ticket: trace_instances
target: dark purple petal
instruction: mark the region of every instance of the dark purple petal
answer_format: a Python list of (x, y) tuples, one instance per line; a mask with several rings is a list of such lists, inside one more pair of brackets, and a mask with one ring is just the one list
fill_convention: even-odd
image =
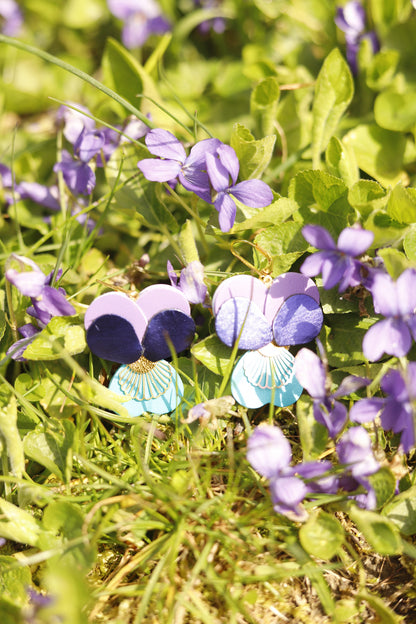
[(170, 261), (169, 259), (167, 262), (167, 270), (168, 276), (173, 287), (177, 287), (178, 279), (176, 273), (173, 268), (173, 266)]
[(334, 22), (343, 31), (351, 35), (358, 36), (364, 31), (366, 17), (365, 10), (361, 3), (355, 0), (351, 0), (346, 3), (344, 7), (338, 7)]
[(330, 289), (343, 279), (344, 274), (350, 265), (350, 259), (335, 253), (332, 254), (328, 253), (322, 264), (322, 273), (323, 287), (326, 289)]
[(281, 346), (285, 346), (303, 344), (309, 342), (319, 334), (323, 323), (323, 313), (319, 303), (307, 295), (299, 294), (288, 298), (281, 307), (274, 320), (273, 325), (273, 334), (275, 342)]
[(122, 364), (129, 364), (138, 360), (143, 353), (143, 349), (139, 339), (131, 324), (122, 317), (111, 314), (107, 314), (97, 318), (89, 325), (86, 335), (87, 343), (91, 351), (99, 357)]
[(226, 193), (220, 193), (214, 203), (215, 207), (219, 213), (219, 217), (218, 217), (220, 228), (222, 232), (228, 232), (232, 227), (234, 223), (236, 214), (236, 205), (232, 198)]
[(363, 352), (366, 358), (371, 361), (376, 361), (380, 359), (384, 353), (401, 357), (407, 354), (410, 349), (412, 341), (410, 332), (406, 324), (402, 320), (394, 318), (389, 318), (378, 322), (371, 326), (364, 336), (363, 343)]
[(314, 400), (313, 408), (314, 416), (317, 422), (325, 426), (328, 430), (330, 437), (335, 438), (340, 432), (344, 426), (347, 420), (347, 409), (343, 404), (337, 401), (330, 401), (328, 400), (323, 403)]
[(229, 192), (238, 200), (245, 205), (256, 208), (260, 208), (268, 206), (273, 202), (273, 194), (269, 186), (262, 181), (253, 179), (241, 182), (229, 189)]
[(252, 467), (261, 475), (268, 478), (278, 475), (283, 469), (287, 468), (291, 460), (292, 456), (290, 444), (279, 427), (263, 424), (256, 427), (253, 431), (248, 440), (247, 447), (247, 459)]
[(195, 335), (195, 324), (192, 317), (178, 310), (166, 309), (159, 312), (152, 317), (149, 322), (143, 340), (144, 356), (151, 361), (156, 361), (172, 357), (169, 343), (175, 352), (179, 353), (189, 347)]
[(230, 347), (234, 346), (239, 336), (238, 348), (249, 350), (256, 350), (270, 343), (273, 339), (271, 328), (260, 308), (254, 302), (242, 297), (235, 297), (222, 304), (216, 316), (215, 325), (217, 334), (224, 344)]
[(199, 197), (208, 203), (212, 203), (211, 198), (211, 187), (208, 175), (206, 172), (196, 168), (183, 166), (179, 173), (178, 178), (180, 182), (186, 189), (195, 193)]
[(62, 161), (55, 164), (54, 169), (55, 172), (62, 171), (65, 182), (72, 193), (76, 194), (90, 194), (94, 189), (96, 181), (95, 174), (88, 164), (78, 161), (73, 160), (71, 156), (65, 151), (62, 154)]
[(58, 289), (48, 286), (44, 286), (41, 293), (38, 297), (32, 297), (32, 304), (36, 312), (36, 316), (42, 317), (42, 313), (48, 313), (51, 317), (56, 316), (70, 316), (76, 313), (75, 308), (68, 302), (62, 289)]
[(374, 233), (370, 231), (359, 228), (345, 228), (340, 234), (337, 242), (337, 246), (340, 251), (352, 256), (361, 256), (370, 246), (374, 239)]
[(180, 163), (176, 160), (163, 159), (154, 158), (156, 159), (144, 159), (138, 162), (138, 168), (140, 169), (147, 180), (161, 182), (167, 182), (175, 178), (180, 173), (181, 167)]
[(295, 357), (295, 375), (299, 382), (314, 399), (324, 399), (326, 395), (326, 370), (320, 358), (313, 352), (310, 349), (302, 348)]
[(334, 241), (329, 233), (326, 229), (321, 226), (315, 225), (307, 225), (302, 228), (302, 234), (307, 242), (318, 249), (329, 250), (336, 250), (336, 246)]
[(182, 164), (185, 162), (186, 154), (184, 147), (176, 137), (169, 131), (162, 129), (153, 129), (146, 134), (145, 141), (150, 153), (161, 158), (177, 161)]
[(332, 468), (332, 465), (330, 461), (311, 461), (309, 462), (304, 462), (295, 466), (293, 469), (294, 474), (301, 476), (304, 479), (310, 480), (305, 484), (307, 488), (308, 493), (326, 493), (333, 494), (337, 492), (338, 488), (338, 479), (337, 475), (327, 474)]
[(0, 173), (1, 183), (2, 187), (7, 188), (12, 188), (12, 173), (10, 168), (5, 165), (1, 163), (0, 164)]

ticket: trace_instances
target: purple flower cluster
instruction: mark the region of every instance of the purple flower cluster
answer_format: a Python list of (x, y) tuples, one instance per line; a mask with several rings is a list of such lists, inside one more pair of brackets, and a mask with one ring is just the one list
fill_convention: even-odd
[(267, 184), (259, 180), (250, 180), (237, 183), (239, 171), (239, 161), (233, 148), (224, 144), (219, 139), (207, 139), (200, 141), (193, 146), (188, 156), (179, 140), (169, 131), (162, 129), (154, 129), (146, 134), (145, 141), (150, 153), (158, 157), (151, 159), (144, 159), (138, 162), (138, 167), (149, 181), (168, 182), (178, 179), (185, 189), (193, 192), (208, 203), (213, 204), (219, 213), (219, 222), (222, 232), (230, 231), (234, 223), (237, 208), (234, 198), (248, 206), (258, 208), (267, 206), (273, 201), (273, 193)]
[(366, 32), (366, 15), (365, 10), (361, 3), (355, 0), (351, 0), (342, 7), (338, 7), (335, 18), (336, 25), (345, 33), (346, 47), (346, 52), (347, 60), (353, 74), (357, 74), (358, 70), (357, 57), (362, 39), (369, 39), (374, 54), (379, 51), (380, 45), (376, 33), (373, 31)]
[(125, 47), (131, 49), (143, 46), (150, 35), (155, 34), (163, 34), (171, 30), (171, 26), (168, 20), (164, 17), (160, 8), (155, 0), (107, 0), (108, 8), (115, 17), (123, 21), (122, 36), (122, 41)]
[(23, 16), (18, 4), (15, 0), (0, 0), (1, 31), (5, 36), (15, 37), (19, 35), (23, 24)]
[[(13, 262), (17, 263), (18, 269), (11, 267), (6, 269), (5, 274), (6, 279), (17, 288), (22, 295), (30, 297), (31, 304), (26, 311), (38, 324), (29, 323), (19, 327), (18, 331), (24, 337), (9, 348), (8, 353), (13, 360), (24, 360), (23, 353), (32, 338), (48, 324), (53, 316), (71, 316), (76, 312), (74, 307), (67, 301), (65, 290), (61, 288), (55, 288), (51, 285), (53, 276), (52, 272), (46, 276), (37, 264), (28, 258), (13, 253), (8, 262), (9, 266)], [(57, 280), (62, 274), (62, 269), (57, 274)]]

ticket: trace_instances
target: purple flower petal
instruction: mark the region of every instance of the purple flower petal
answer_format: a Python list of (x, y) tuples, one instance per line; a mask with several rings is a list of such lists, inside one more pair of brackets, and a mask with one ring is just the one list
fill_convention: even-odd
[(167, 182), (175, 178), (179, 174), (181, 167), (180, 163), (176, 160), (162, 159), (154, 158), (156, 159), (144, 159), (138, 162), (138, 167), (142, 172), (146, 179), (150, 181)]
[(369, 247), (374, 239), (374, 233), (367, 230), (356, 228), (345, 228), (340, 234), (337, 242), (337, 246), (340, 251), (352, 256), (361, 256)]
[(208, 152), (206, 155), (206, 162), (209, 179), (213, 187), (218, 193), (226, 191), (229, 187), (229, 173), (225, 166), (221, 162), (218, 157)]
[(240, 166), (239, 161), (234, 149), (230, 146), (225, 144), (220, 144), (216, 152), (221, 163), (225, 168), (231, 177), (232, 183), (234, 186), (238, 178), (239, 170)]
[(365, 378), (360, 377), (353, 375), (349, 375), (343, 379), (336, 392), (332, 393), (335, 398), (339, 397), (346, 396), (359, 389), (370, 384), (372, 380)]
[(356, 402), (352, 407), (350, 411), (350, 417), (351, 421), (356, 422), (361, 424), (371, 422), (373, 422), (384, 406), (385, 400), (381, 398), (367, 398)]
[(32, 298), (32, 304), (35, 311), (35, 316), (39, 318), (42, 322), (45, 322), (46, 315), (49, 315), (49, 319), (54, 316), (70, 316), (76, 313), (75, 308), (68, 302), (62, 289), (57, 289), (50, 286), (44, 286), (40, 295)]
[(261, 475), (267, 478), (270, 478), (277, 475), (288, 466), (291, 460), (292, 456), (290, 444), (279, 427), (263, 424), (254, 429), (248, 440), (247, 447), (247, 459), (252, 467)]
[(289, 477), (281, 476), (271, 479), (270, 486), (270, 492), (275, 511), (286, 515), (293, 514), (295, 519), (301, 520), (305, 519), (306, 512), (299, 506), (308, 492), (307, 488), (303, 481), (296, 477)]
[(273, 194), (269, 186), (262, 181), (253, 179), (241, 182), (229, 189), (229, 192), (242, 203), (250, 207), (259, 208), (269, 206), (273, 200)]
[(371, 440), (369, 435), (363, 427), (357, 426), (347, 430), (339, 441), (336, 446), (340, 463), (349, 465), (353, 477), (358, 478), (368, 476), (376, 472), (379, 468), (379, 464), (375, 459), (373, 453)]
[(40, 205), (41, 205), (53, 210), (60, 210), (59, 196), (57, 187), (55, 186), (50, 188), (35, 182), (22, 182), (17, 186), (16, 190), (21, 199), (29, 199)]
[(371, 291), (374, 302), (374, 308), (377, 313), (386, 316), (395, 316), (399, 314), (399, 301), (397, 291), (396, 284), (388, 274), (383, 271), (374, 271), (372, 276)]
[(45, 285), (46, 280), (45, 276), (41, 270), (38, 267), (37, 270), (31, 271), (18, 271), (15, 269), (8, 269), (5, 273), (6, 279), (12, 284), (25, 296), (34, 297), (39, 296)]
[(401, 319), (389, 318), (375, 323), (366, 333), (363, 340), (363, 352), (366, 358), (371, 361), (376, 361), (380, 359), (384, 353), (401, 357), (407, 354), (411, 346), (411, 334), (406, 324)]
[(326, 229), (320, 226), (316, 225), (307, 225), (302, 228), (302, 234), (307, 242), (311, 245), (319, 249), (328, 250), (335, 250), (336, 246), (334, 240)]
[(96, 156), (99, 151), (104, 147), (105, 141), (105, 136), (103, 131), (96, 130), (94, 131), (89, 131), (83, 130), (77, 139), (74, 145), (74, 153), (82, 162), (87, 163)]
[(301, 385), (305, 388), (312, 398), (323, 399), (326, 395), (326, 373), (324, 365), (318, 356), (308, 348), (302, 348), (295, 357), (295, 375)]
[(344, 426), (347, 420), (347, 410), (345, 406), (338, 401), (331, 401), (327, 400), (323, 405), (315, 401), (313, 407), (314, 416), (317, 422), (325, 426), (328, 430), (330, 437), (335, 438), (340, 432)]
[(184, 147), (176, 137), (169, 131), (162, 129), (153, 129), (145, 135), (145, 142), (151, 154), (159, 157), (177, 161), (183, 164), (186, 158), (186, 153)]
[(236, 214), (236, 205), (230, 196), (226, 193), (220, 193), (215, 201), (215, 207), (219, 213), (219, 222), (220, 228), (222, 232), (228, 232), (232, 227), (234, 223)]
[(96, 181), (95, 174), (88, 164), (79, 161), (73, 160), (69, 153), (64, 150), (62, 154), (62, 161), (54, 165), (54, 172), (62, 171), (63, 177), (70, 191), (75, 194), (91, 194), (95, 186)]
[(170, 261), (169, 259), (167, 262), (167, 270), (168, 276), (173, 287), (177, 287), (178, 279), (175, 271), (174, 270), (173, 266)]
[(402, 315), (414, 315), (416, 310), (416, 271), (413, 269), (406, 269), (398, 278), (396, 283), (398, 306)]

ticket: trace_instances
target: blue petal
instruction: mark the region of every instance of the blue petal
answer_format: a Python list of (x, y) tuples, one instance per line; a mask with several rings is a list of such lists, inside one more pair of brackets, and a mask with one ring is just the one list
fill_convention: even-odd
[(121, 366), (112, 378), (108, 388), (119, 395), (131, 398), (122, 405), (128, 410), (130, 416), (134, 417), (139, 416), (145, 412), (161, 415), (171, 412), (180, 404), (184, 390), (182, 380), (173, 368), (168, 362), (161, 360), (148, 372), (140, 373), (133, 371), (134, 366)]
[(143, 354), (143, 348), (132, 325), (126, 320), (119, 316), (111, 314), (106, 314), (95, 319), (90, 325), (87, 331), (86, 337), (88, 345), (92, 352), (99, 357), (112, 361), (124, 364), (128, 364), (137, 360)]
[[(238, 403), (248, 408), (258, 408), (273, 401), (274, 405), (282, 407), (290, 405), (297, 401), (301, 394), (303, 389), (293, 373), (294, 358), (288, 351), (274, 347), (274, 345), (268, 345), (265, 349), (246, 353), (240, 358), (235, 367), (231, 379), (231, 393)], [(276, 349), (276, 355), (269, 357), (268, 352), (271, 348)]]
[(272, 339), (272, 333), (271, 328), (260, 308), (252, 301), (244, 297), (235, 297), (222, 304), (217, 314), (215, 324), (217, 333), (220, 339), (228, 346), (233, 346), (240, 335), (238, 346), (242, 349), (251, 350), (256, 350), (270, 343)]
[(171, 357), (171, 352), (166, 337), (171, 342), (174, 350), (178, 353), (188, 348), (192, 341), (195, 333), (195, 324), (192, 317), (178, 310), (163, 310), (153, 316), (150, 320), (143, 339), (143, 343), (144, 353), (147, 359), (154, 362), (166, 358)]
[(323, 321), (323, 315), (322, 310), (317, 302), (311, 297), (302, 294), (292, 296), (286, 300), (278, 312), (273, 323), (273, 334), (275, 342), (279, 345), (284, 346), (302, 344), (306, 344), (318, 335), (321, 329)]

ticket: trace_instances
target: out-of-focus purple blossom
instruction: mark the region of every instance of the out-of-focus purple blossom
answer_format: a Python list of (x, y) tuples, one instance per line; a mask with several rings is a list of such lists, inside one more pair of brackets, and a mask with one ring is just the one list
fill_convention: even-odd
[(34, 338), (40, 331), (40, 329), (36, 327), (31, 323), (28, 323), (18, 328), (19, 333), (24, 337), (18, 340), (7, 350), (6, 355), (17, 361), (25, 361), (23, 354), (27, 347), (32, 342)]
[(89, 116), (91, 114), (88, 108), (78, 103), (70, 102), (77, 110), (63, 104), (58, 110), (56, 116), (56, 120), (59, 124), (63, 123), (63, 133), (68, 142), (74, 145), (82, 131), (95, 131), (95, 121)]
[(171, 30), (171, 26), (168, 20), (164, 17), (158, 4), (153, 0), (107, 0), (108, 7), (112, 14), (123, 21), (122, 37), (122, 41), (125, 46), (130, 49), (142, 46), (151, 34), (163, 34)]
[(199, 304), (197, 303), (206, 304), (207, 291), (207, 287), (204, 281), (204, 266), (197, 260), (190, 262), (186, 267), (181, 270), (179, 281), (177, 276), (170, 261), (168, 259), (167, 266), (167, 271), (172, 286), (173, 286), (182, 292), (190, 303)]
[(225, 232), (229, 231), (233, 226), (236, 214), (236, 205), (233, 198), (250, 207), (259, 208), (269, 206), (273, 200), (273, 194), (269, 186), (260, 180), (254, 179), (237, 183), (239, 171), (239, 161), (233, 147), (221, 143), (214, 153), (206, 153), (206, 160), (208, 175), (214, 191), (213, 202), (216, 209), (219, 213), (219, 222), (221, 230)]
[(168, 131), (163, 129), (153, 129), (146, 134), (145, 141), (150, 153), (159, 157), (154, 159), (144, 159), (138, 162), (138, 166), (147, 180), (162, 182), (169, 182), (177, 178), (186, 189), (191, 191), (209, 203), (211, 203), (211, 189), (206, 168), (206, 153), (213, 153), (221, 143), (218, 139), (207, 139), (200, 141), (194, 145), (187, 156), (184, 147), (176, 137)]
[(87, 195), (91, 194), (95, 187), (96, 181), (95, 173), (89, 165), (81, 160), (73, 158), (67, 150), (62, 150), (61, 161), (54, 165), (54, 171), (56, 172), (61, 171), (65, 182), (69, 190), (76, 195), (80, 194)]
[(22, 200), (29, 199), (42, 206), (56, 211), (60, 209), (58, 186), (47, 187), (36, 182), (28, 182), (22, 181), (16, 187), (16, 194), (18, 194)]
[(30, 315), (37, 319), (41, 327), (45, 326), (53, 316), (69, 316), (75, 314), (75, 308), (68, 302), (63, 288), (54, 288), (50, 285), (52, 280), (53, 274), (45, 275), (34, 261), (22, 256), (13, 253), (8, 262), (15, 261), (19, 266), (19, 270), (12, 268), (7, 268), (5, 272), (6, 279), (19, 290), (22, 295), (30, 297), (32, 305), (26, 310)]
[(342, 7), (338, 7), (335, 18), (335, 23), (345, 34), (347, 60), (353, 74), (358, 74), (357, 57), (361, 41), (369, 38), (372, 48), (374, 54), (381, 48), (376, 33), (373, 31), (365, 32), (366, 26), (366, 15), (364, 7), (357, 0), (351, 0)]
[(406, 356), (412, 344), (412, 338), (416, 340), (416, 269), (406, 269), (395, 282), (385, 271), (373, 272), (371, 283), (368, 287), (373, 297), (374, 307), (377, 314), (382, 314), (386, 318), (372, 325), (365, 335), (363, 341), (363, 352), (366, 358), (373, 361), (379, 360), (384, 353), (398, 357)]
[(251, 466), (261, 475), (269, 479), (271, 497), (275, 511), (285, 515), (296, 521), (303, 521), (308, 517), (302, 503), (307, 494), (326, 493), (336, 493), (338, 485), (337, 478), (332, 475), (328, 474), (332, 467), (330, 461), (320, 462), (304, 462), (294, 466), (290, 466), (292, 456), (290, 444), (279, 427), (269, 425), (261, 425), (255, 428), (248, 441), (247, 450), (247, 458)]
[[(207, 19), (200, 23), (198, 27), (199, 32), (205, 34), (212, 30), (218, 34), (222, 34), (226, 28), (226, 21), (223, 17), (219, 16)], [(207, 9), (214, 9), (220, 6), (223, 0), (195, 0), (194, 2), (195, 6), (200, 8)]]
[(366, 494), (361, 494), (354, 496), (359, 506), (371, 509), (375, 507), (376, 503), (376, 498), (374, 490), (369, 481), (368, 477), (378, 471), (380, 467), (374, 456), (370, 437), (367, 431), (362, 426), (356, 426), (351, 428), (346, 431), (338, 442), (336, 446), (339, 461), (349, 470), (340, 480), (340, 484), (345, 490), (350, 491), (356, 490), (360, 485), (367, 490)]
[(1, 31), (5, 36), (15, 37), (19, 35), (23, 24), (23, 16), (18, 4), (13, 0), (0, 0), (0, 17)]
[(359, 228), (351, 227), (345, 228), (340, 234), (336, 245), (330, 233), (324, 227), (316, 225), (307, 225), (302, 228), (302, 233), (307, 242), (317, 248), (323, 250), (312, 254), (302, 264), (300, 271), (309, 277), (313, 277), (322, 272), (323, 287), (328, 290), (339, 282), (338, 292), (344, 292), (348, 286), (355, 286), (361, 283), (362, 277), (362, 264), (355, 257), (360, 256), (368, 249), (374, 238), (373, 232)]
[(316, 421), (325, 426), (328, 430), (330, 437), (335, 438), (340, 432), (347, 421), (347, 407), (335, 399), (348, 395), (361, 387), (369, 384), (370, 380), (352, 375), (345, 377), (338, 388), (335, 392), (331, 392), (331, 381), (327, 370), (320, 358), (313, 352), (306, 348), (302, 348), (295, 357), (295, 375), (299, 382), (308, 392), (313, 399), (313, 411)]
[(350, 412), (350, 417), (352, 421), (360, 423), (372, 422), (379, 415), (382, 428), (401, 434), (400, 442), (406, 454), (415, 446), (415, 412), (413, 407), (416, 399), (416, 362), (410, 362), (405, 372), (401, 373), (397, 370), (390, 370), (383, 378), (380, 385), (383, 392), (388, 396), (384, 398), (376, 397), (363, 399), (355, 403)]

